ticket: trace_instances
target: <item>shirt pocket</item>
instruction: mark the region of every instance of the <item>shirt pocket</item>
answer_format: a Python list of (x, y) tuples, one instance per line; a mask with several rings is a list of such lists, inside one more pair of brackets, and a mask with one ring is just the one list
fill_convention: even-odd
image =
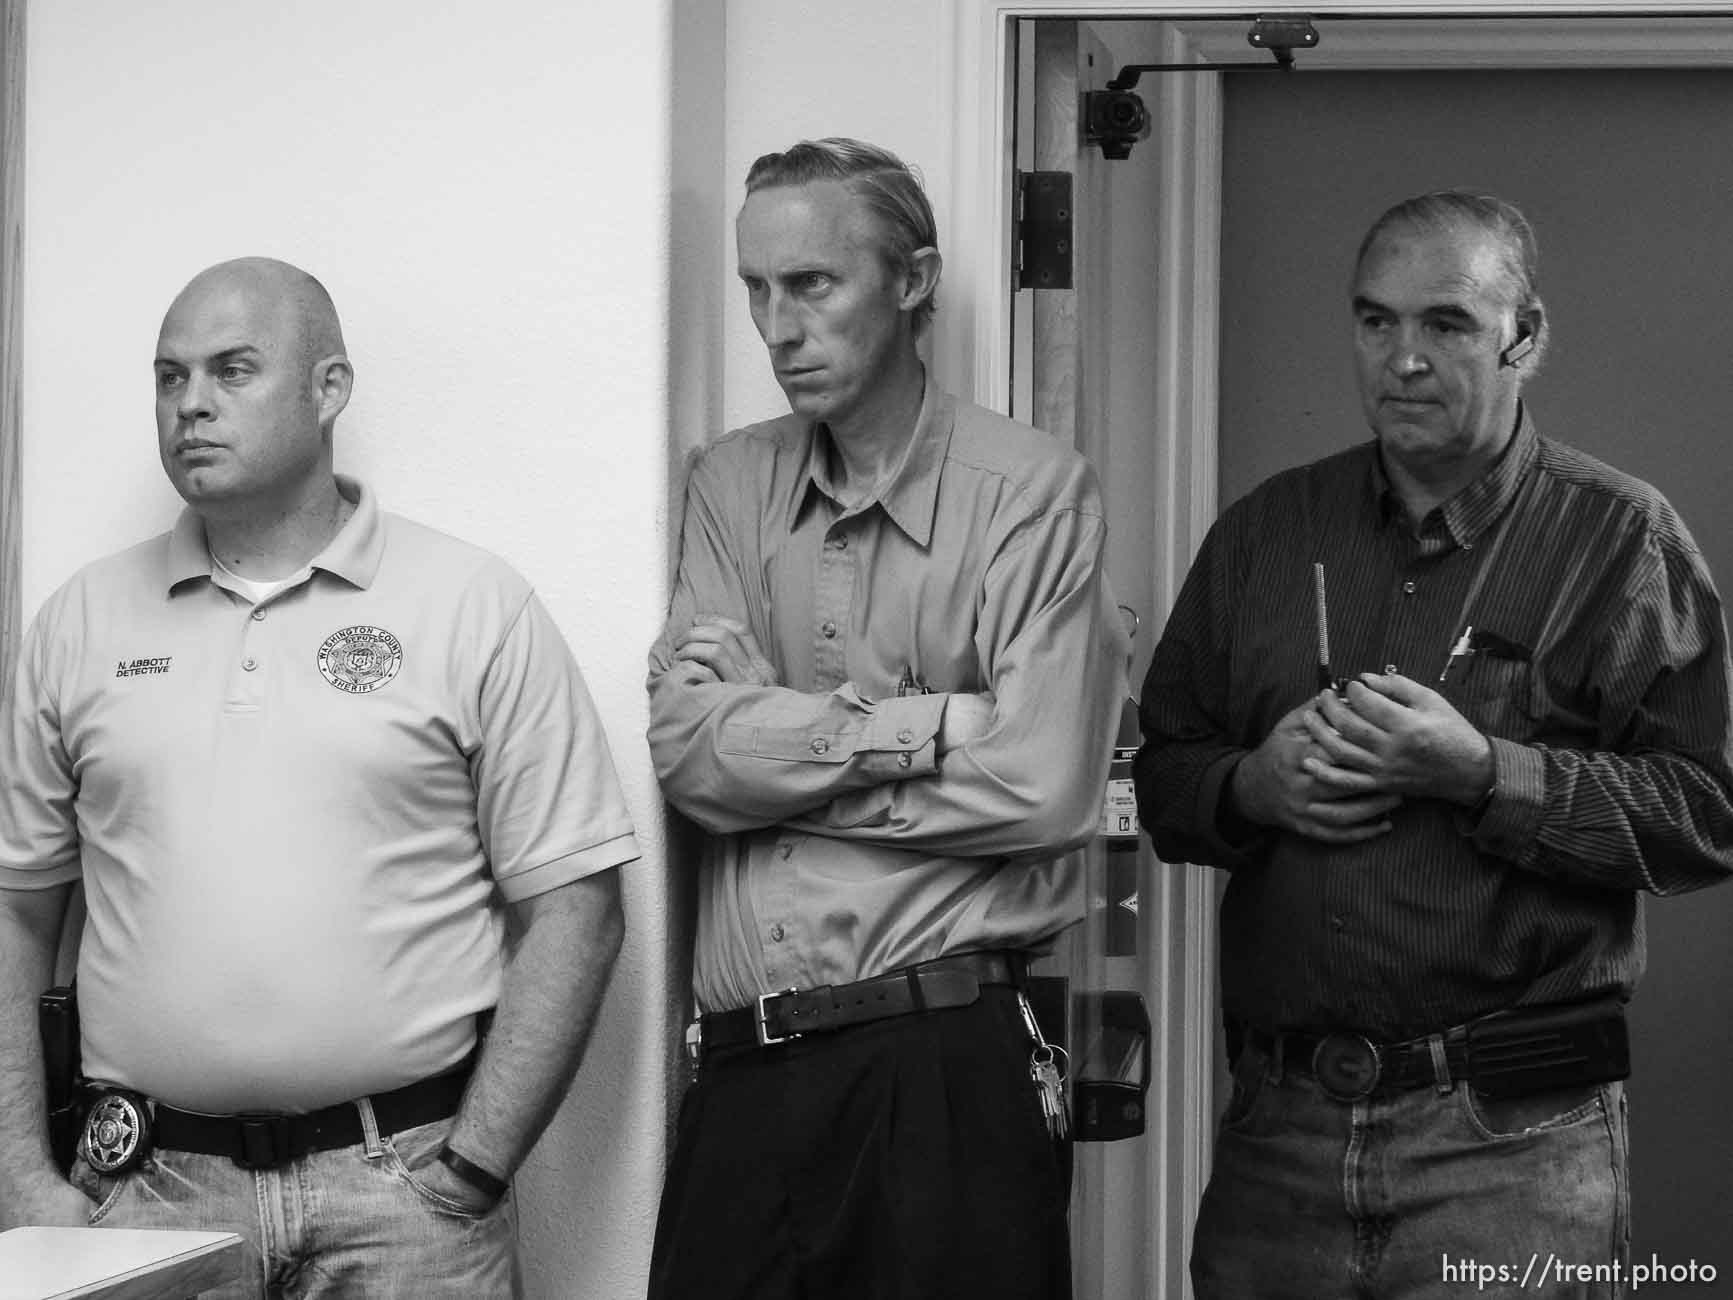
[(1452, 703), (1471, 724), (1486, 735), (1522, 742), (1533, 740), (1539, 731), (1540, 713), (1536, 704), (1536, 684), (1535, 667), (1531, 660), (1504, 656), (1483, 651), (1477, 653), (1469, 670), (1449, 696)]

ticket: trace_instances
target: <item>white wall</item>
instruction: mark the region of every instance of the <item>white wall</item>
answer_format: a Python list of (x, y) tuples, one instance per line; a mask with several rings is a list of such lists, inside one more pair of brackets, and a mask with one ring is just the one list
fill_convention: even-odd
[[(674, 461), (712, 435), (722, 400), (724, 361), (718, 346), (720, 323), (726, 308), (736, 305), (732, 213), (740, 185), (726, 174), (726, 78), (727, 6), (714, 0), (674, 0), (671, 237), (669, 276), (672, 288), (669, 372), (672, 391), (669, 450)], [(677, 494), (681, 487), (677, 474), (670, 486)]]
[[(950, 104), (951, 5), (930, 0), (873, 0), (869, 3), (812, 3), (808, 0), (727, 0), (727, 128), (725, 174), (729, 219), (725, 245), (730, 287), (723, 300), (724, 418), (728, 428), (769, 418), (787, 410), (732, 274), (735, 256), (732, 217), (743, 196), (743, 180), (752, 161), (761, 154), (781, 150), (801, 139), (842, 135), (864, 139), (891, 149), (922, 173), (935, 207), (942, 251), (960, 236), (950, 228), (948, 205), (953, 129)], [(945, 332), (949, 312), (965, 309), (940, 281), (937, 328)]]
[(642, 739), (644, 654), (664, 607), (668, 383), (667, 264), (671, 2), (334, 0), (238, 7), (209, 0), (55, 0), (30, 7), (27, 113), (23, 604), (29, 612), (78, 564), (167, 526), (179, 505), (154, 459), (149, 363), (160, 315), (175, 290), (200, 267), (237, 254), (273, 254), (314, 270), (335, 294), (358, 373), (356, 397), (339, 425), (339, 466), (373, 482), (387, 506), (501, 552), (535, 582), (576, 650), (603, 714), (647, 855), (627, 872), (628, 942), (577, 1089), (519, 1183), (531, 1295), (616, 1297), (640, 1293), (663, 1156), (668, 982), (662, 812)]

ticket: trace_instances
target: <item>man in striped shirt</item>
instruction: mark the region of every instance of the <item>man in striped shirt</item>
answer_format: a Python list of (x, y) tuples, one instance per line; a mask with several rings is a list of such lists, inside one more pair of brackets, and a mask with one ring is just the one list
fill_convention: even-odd
[(1223, 1001), (1235, 1079), (1194, 1241), (1192, 1269), (1198, 1297), (1431, 1296), (1462, 1258), (1523, 1264), (1534, 1255), (1603, 1266), (1582, 1295), (1619, 1295), (1613, 1266), (1628, 1251), (1623, 1009), (1644, 967), (1640, 892), (1674, 893), (1716, 882), (1733, 870), (1728, 654), (1721, 605), (1700, 552), (1670, 505), (1652, 487), (1538, 434), (1520, 394), (1548, 345), (1531, 227), (1508, 202), (1450, 191), (1404, 201), (1381, 216), (1361, 244), (1352, 291), (1357, 374), (1374, 441), (1274, 477), (1224, 513), (1209, 535), (1176, 605), (1145, 682), (1137, 775), (1141, 817), (1164, 859), (1215, 864), (1231, 872), (1221, 914)]

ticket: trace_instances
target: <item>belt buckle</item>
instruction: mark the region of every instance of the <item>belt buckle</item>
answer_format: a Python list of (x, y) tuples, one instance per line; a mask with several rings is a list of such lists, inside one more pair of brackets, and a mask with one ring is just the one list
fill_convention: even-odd
[(761, 994), (756, 998), (756, 1011), (754, 1020), (755, 1036), (759, 1046), (768, 1046), (780, 1044), (802, 1037), (802, 1033), (792, 1032), (773, 1037), (767, 1031), (767, 1002), (772, 998), (795, 993), (797, 989), (791, 986), (777, 992)]
[(121, 1091), (106, 1092), (94, 1102), (87, 1116), (80, 1145), (82, 1153), (91, 1168), (102, 1174), (124, 1173), (138, 1165), (151, 1150), (151, 1122), (148, 1104), (137, 1094)]
[(1327, 1095), (1340, 1102), (1357, 1102), (1371, 1095), (1378, 1083), (1383, 1063), (1377, 1047), (1361, 1034), (1333, 1033), (1324, 1037), (1315, 1048), (1312, 1059), (1312, 1071)]

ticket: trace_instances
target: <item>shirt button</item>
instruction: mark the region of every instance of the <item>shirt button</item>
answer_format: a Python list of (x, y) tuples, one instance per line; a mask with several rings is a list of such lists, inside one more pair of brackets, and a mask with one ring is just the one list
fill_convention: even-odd
[(833, 549), (841, 551), (847, 549), (848, 545), (848, 538), (845, 536), (837, 536), (830, 539), (829, 544)]
[(770, 935), (771, 939), (775, 942), (779, 942), (783, 941), (785, 934), (784, 927), (779, 923), (771, 926)]
[(1412, 595), (1415, 591), (1417, 585), (1413, 580), (1403, 582), (1402, 590), (1405, 595)]
[(834, 638), (837, 633), (837, 627), (835, 623), (828, 620), (822, 624), (820, 629), (823, 636), (828, 639)]
[(244, 659), (241, 665), (245, 671), (251, 672), (255, 670), (257, 666), (257, 659), (250, 657)]
[(1346, 923), (1343, 917), (1334, 915), (1331, 919), (1331, 923), (1334, 929), (1340, 931), (1346, 928)]
[(828, 752), (830, 745), (827, 739), (820, 737), (814, 737), (810, 743), (810, 750), (816, 755), (822, 755)]
[(1389, 663), (1384, 666), (1384, 673), (1387, 675), (1394, 675), (1398, 673), (1398, 667), (1393, 663)]
[(251, 612), (251, 618), (256, 621), (262, 621), (266, 616), (264, 608), (255, 606)]
[(897, 741), (901, 744), (907, 744), (912, 742), (913, 736), (912, 730), (908, 729), (902, 729), (897, 734)]
[(898, 766), (902, 768), (909, 768), (912, 764), (912, 756), (906, 752), (898, 754)]

